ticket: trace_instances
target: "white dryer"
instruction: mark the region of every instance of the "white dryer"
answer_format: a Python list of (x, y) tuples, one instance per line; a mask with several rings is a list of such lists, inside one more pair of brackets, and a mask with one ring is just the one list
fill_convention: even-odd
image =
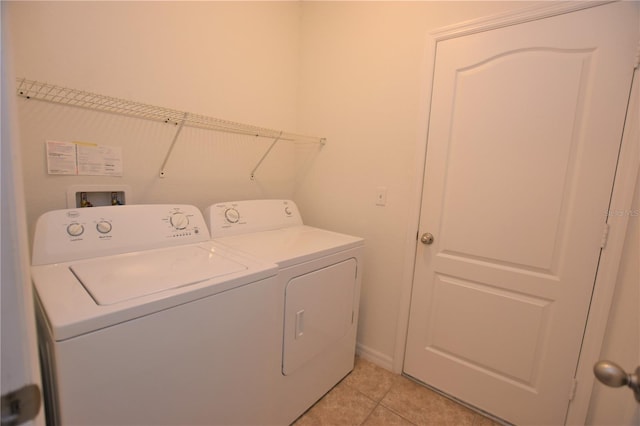
[(212, 241), (201, 213), (196, 207), (184, 205), (129, 205), (52, 211), (41, 216), (36, 226), (32, 263), (32, 274), (35, 290), (48, 423), (67, 425), (174, 425), (259, 424), (273, 416), (273, 379), (269, 374), (280, 361), (273, 346), (282, 332), (274, 324), (279, 323), (281, 313), (277, 308), (280, 299), (275, 265), (232, 250)]
[(208, 207), (205, 213), (213, 240), (228, 247), (277, 264), (280, 296), (279, 307), (282, 312), (280, 346), (281, 365), (276, 374), (277, 385), (274, 389), (277, 411), (276, 423), (289, 424), (302, 414), (353, 369), (354, 363), (364, 244), (362, 238), (333, 232), (304, 225), (297, 207), (291, 200), (251, 200), (220, 203)]

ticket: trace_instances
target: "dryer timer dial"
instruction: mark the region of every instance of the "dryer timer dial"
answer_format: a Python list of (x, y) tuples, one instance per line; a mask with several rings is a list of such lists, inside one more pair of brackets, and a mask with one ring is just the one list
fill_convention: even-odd
[(227, 222), (230, 223), (236, 223), (238, 222), (240, 218), (240, 214), (237, 209), (233, 208), (229, 208), (224, 211), (224, 216)]

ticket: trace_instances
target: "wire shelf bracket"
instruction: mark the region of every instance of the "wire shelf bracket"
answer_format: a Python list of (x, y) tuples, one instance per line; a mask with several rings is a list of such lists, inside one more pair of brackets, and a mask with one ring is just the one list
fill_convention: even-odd
[(166, 177), (165, 168), (181, 131), (184, 126), (192, 127), (216, 131), (274, 139), (271, 145), (250, 174), (251, 181), (255, 179), (255, 173), (276, 143), (281, 140), (297, 142), (316, 143), (323, 147), (326, 143), (326, 138), (305, 135), (271, 129), (177, 110), (99, 94), (21, 78), (17, 78), (17, 95), (29, 99), (33, 99), (132, 117), (162, 122), (178, 126), (161, 167), (160, 177)]
[(260, 166), (264, 160), (268, 155), (277, 142), (279, 141), (282, 135), (282, 131), (279, 136), (276, 138), (274, 140), (267, 150), (264, 154), (251, 172), (250, 177), (251, 180), (255, 180), (255, 173), (256, 171)]

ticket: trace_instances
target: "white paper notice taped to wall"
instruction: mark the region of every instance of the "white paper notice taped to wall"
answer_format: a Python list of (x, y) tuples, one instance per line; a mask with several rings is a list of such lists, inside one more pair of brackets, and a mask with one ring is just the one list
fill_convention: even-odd
[(46, 141), (47, 164), (48, 174), (65, 175), (123, 176), (123, 169), (122, 148), (82, 142), (70, 142)]
[(48, 174), (71, 175), (77, 175), (76, 149), (75, 144), (65, 142), (47, 141), (46, 144)]

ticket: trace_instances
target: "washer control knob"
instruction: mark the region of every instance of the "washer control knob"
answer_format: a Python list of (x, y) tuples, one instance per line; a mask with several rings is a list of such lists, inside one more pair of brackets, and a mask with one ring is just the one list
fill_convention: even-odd
[(182, 230), (187, 228), (189, 221), (188, 217), (183, 213), (179, 212), (173, 214), (170, 218), (170, 222), (173, 227), (178, 230)]
[(76, 222), (73, 222), (67, 226), (67, 233), (71, 236), (76, 237), (82, 235), (84, 231), (84, 227), (83, 225)]
[(96, 228), (98, 232), (102, 234), (106, 234), (110, 232), (112, 229), (112, 224), (109, 222), (105, 220), (101, 220), (96, 224)]
[(289, 216), (293, 215), (292, 214), (291, 208), (288, 206), (286, 206), (284, 210), (286, 215)]
[(239, 221), (240, 215), (238, 211), (234, 208), (229, 208), (225, 210), (224, 215), (227, 222), (232, 223), (236, 223)]

